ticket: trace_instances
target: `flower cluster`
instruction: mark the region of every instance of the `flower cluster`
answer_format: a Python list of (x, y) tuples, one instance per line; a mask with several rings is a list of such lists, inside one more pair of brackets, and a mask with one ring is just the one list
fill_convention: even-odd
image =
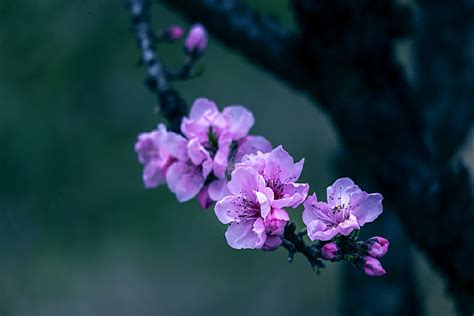
[(228, 194), (227, 184), (229, 175), (235, 163), (240, 162), (243, 156), (259, 151), (264, 152), (271, 150), (271, 145), (264, 137), (247, 135), (254, 122), (254, 118), (251, 112), (241, 106), (228, 106), (220, 113), (215, 103), (206, 99), (197, 99), (193, 105), (189, 117), (183, 118), (181, 126), (181, 135), (167, 130), (164, 125), (160, 124), (157, 130), (139, 135), (135, 148), (140, 162), (144, 165), (143, 176), (144, 186), (151, 189), (165, 182), (180, 202), (188, 201), (198, 195), (201, 207), (209, 207), (213, 201), (218, 201)]
[[(201, 98), (195, 101), (188, 116), (182, 119), (179, 134), (168, 130), (161, 124), (152, 132), (140, 134), (135, 147), (140, 162), (144, 165), (143, 180), (147, 189), (166, 183), (181, 203), (196, 197), (203, 208), (208, 208), (215, 202), (215, 214), (221, 223), (228, 225), (225, 235), (228, 244), (234, 249), (253, 249), (274, 250), (283, 245), (292, 253), (298, 250), (306, 255), (314, 267), (324, 266), (320, 260), (334, 261), (347, 260), (373, 277), (385, 274), (379, 260), (388, 250), (388, 241), (381, 237), (374, 237), (364, 242), (357, 241), (358, 231), (364, 225), (375, 220), (382, 212), (382, 196), (378, 193), (368, 193), (362, 190), (349, 178), (338, 179), (327, 190), (327, 202), (319, 201), (314, 193), (308, 197), (309, 184), (298, 182), (304, 166), (304, 158), (297, 162), (281, 145), (273, 149), (270, 143), (262, 136), (250, 136), (249, 132), (254, 123), (254, 116), (250, 111), (240, 105), (226, 106), (221, 113), (213, 101)], [(294, 209), (304, 205), (302, 219), (306, 227), (305, 232), (291, 235), (286, 230), (290, 221), (289, 209)], [(302, 240), (305, 233), (313, 243), (309, 246)]]
[(242, 163), (237, 164), (228, 185), (229, 195), (225, 197), (216, 204), (215, 212), (219, 220), (225, 224), (230, 224), (226, 233), (226, 238), (229, 245), (235, 249), (252, 248), (275, 249), (281, 245), (282, 241), (281, 236), (289, 219), (289, 215), (284, 209), (285, 207), (296, 208), (305, 200), (309, 189), (309, 184), (295, 182), (300, 176), (304, 164), (304, 160), (294, 163), (293, 158), (280, 146), (268, 153), (259, 152), (245, 156)]
[(319, 202), (315, 194), (309, 197), (304, 204), (303, 221), (307, 226), (308, 235), (311, 240), (329, 240), (338, 234), (346, 236), (350, 234), (353, 230), (358, 229), (366, 223), (375, 220), (382, 212), (382, 196), (378, 193), (369, 194), (363, 191), (349, 178), (340, 178), (333, 185), (327, 188), (327, 202)]

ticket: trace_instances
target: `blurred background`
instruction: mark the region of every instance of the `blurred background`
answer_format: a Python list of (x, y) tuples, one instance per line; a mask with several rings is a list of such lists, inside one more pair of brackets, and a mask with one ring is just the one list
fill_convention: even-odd
[[(127, 11), (121, 1), (65, 0), (0, 1), (0, 245), (2, 252), (0, 263), (0, 315), (221, 315), (339, 315), (346, 295), (342, 290), (342, 264), (332, 265), (319, 276), (312, 272), (304, 258), (297, 255), (293, 263), (287, 264), (287, 253), (282, 249), (270, 253), (234, 250), (227, 246), (224, 237), (225, 227), (218, 222), (211, 210), (200, 210), (196, 200), (180, 205), (166, 187), (145, 191), (141, 181), (141, 167), (132, 148), (138, 132), (152, 130), (162, 120), (155, 110), (156, 100), (144, 87), (145, 70), (137, 67), (137, 54)], [(175, 85), (188, 102), (202, 96), (213, 99), (221, 106), (238, 103), (252, 109), (257, 122), (251, 133), (264, 135), (275, 145), (282, 144), (297, 159), (306, 157), (303, 180), (311, 183), (319, 195), (337, 178), (336, 157), (340, 149), (337, 134), (328, 118), (306, 98), (259, 70), (211, 38), (208, 50), (200, 63), (206, 67), (202, 77)], [(415, 249), (407, 244), (407, 250), (415, 254), (415, 273), (422, 306), (427, 314), (453, 314), (453, 308), (441, 278)], [(251, 4), (292, 24), (285, 0), (258, 0)], [(186, 25), (180, 17), (160, 6), (153, 6), (152, 15), (157, 29), (171, 23)], [(183, 57), (181, 45), (163, 45), (158, 47), (160, 56), (170, 65), (178, 65)], [(401, 60), (410, 72), (410, 42), (399, 44)], [(463, 152), (467, 162), (473, 162), (473, 137)], [(299, 209), (293, 213), (296, 218), (301, 213)]]

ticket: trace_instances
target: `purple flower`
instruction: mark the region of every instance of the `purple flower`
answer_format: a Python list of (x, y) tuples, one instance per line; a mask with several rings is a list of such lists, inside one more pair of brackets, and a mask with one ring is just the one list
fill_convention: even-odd
[(339, 252), (339, 248), (334, 242), (325, 243), (321, 250), (322, 252), (322, 257), (327, 260), (332, 260), (336, 258), (338, 256)]
[(230, 181), (227, 186), (230, 194), (218, 202), (215, 207), (215, 212), (219, 220), (225, 224), (230, 224), (226, 233), (227, 242), (234, 249), (262, 249), (269, 250), (276, 249), (282, 242), (280, 236), (284, 233), (284, 228), (289, 219), (288, 213), (282, 207), (296, 207), (302, 203), (306, 197), (309, 188), (308, 184), (295, 183), (301, 172), (303, 164), (303, 160), (295, 164), (291, 156), (279, 146), (268, 154), (259, 153), (245, 156), (242, 163), (237, 164)]
[(365, 273), (370, 276), (381, 276), (385, 274), (386, 274), (386, 272), (383, 268), (380, 262), (380, 261), (375, 258), (370, 256), (367, 256), (363, 258), (364, 262), (364, 264), (363, 268)]
[(384, 256), (387, 253), (389, 245), (389, 241), (385, 238), (376, 236), (371, 238), (364, 243), (367, 248), (367, 253), (371, 256), (375, 258), (380, 258)]
[(170, 166), (166, 174), (166, 179), (169, 189), (176, 194), (178, 201), (183, 202), (187, 201), (193, 198), (201, 191), (208, 176), (212, 171), (212, 160), (206, 149), (201, 145), (197, 139), (193, 139), (188, 141), (180, 135), (169, 133), (169, 137), (163, 142), (169, 151), (173, 147), (176, 151), (174, 154), (178, 160)]
[(349, 235), (354, 229), (358, 229), (366, 223), (375, 220), (382, 212), (382, 195), (378, 193), (369, 194), (363, 191), (349, 178), (342, 178), (337, 180), (333, 185), (327, 188), (327, 198), (328, 202), (318, 202), (315, 193), (304, 202), (303, 222), (307, 225), (308, 235), (311, 240), (329, 240), (338, 234)]
[(198, 23), (193, 25), (190, 30), (185, 40), (184, 46), (186, 53), (192, 56), (198, 56), (202, 54), (207, 47), (208, 39), (207, 33), (203, 25)]
[[(260, 150), (265, 152), (271, 150), (271, 145), (265, 138), (257, 136), (246, 136), (254, 123), (254, 118), (251, 112), (241, 106), (227, 106), (221, 114), (214, 102), (204, 98), (200, 98), (195, 101), (188, 117), (183, 118), (181, 126), (181, 130), (192, 145), (188, 154), (195, 165), (198, 165), (203, 162), (210, 164), (212, 172), (217, 179), (211, 182), (207, 189), (208, 197), (214, 201), (218, 201), (230, 193), (227, 189), (228, 176), (235, 162), (240, 162), (241, 157), (247, 154)], [(231, 152), (233, 143), (235, 146), (235, 152)], [(229, 164), (229, 159), (232, 159), (231, 164)]]
[[(254, 118), (251, 112), (241, 106), (228, 106), (220, 113), (214, 102), (206, 99), (197, 99), (193, 105), (189, 117), (183, 118), (181, 126), (182, 135), (167, 131), (162, 123), (156, 131), (140, 134), (135, 147), (139, 160), (144, 166), (143, 179), (147, 188), (152, 188), (165, 182), (180, 202), (188, 201), (198, 195), (199, 204), (207, 209), (213, 201), (217, 201), (230, 194), (227, 184), (235, 163), (239, 163), (245, 155), (261, 151), (266, 152), (271, 150), (271, 145), (264, 137), (247, 135), (254, 122)], [(210, 174), (214, 180), (209, 180)]]
[(236, 168), (243, 167), (251, 167), (264, 177), (267, 186), (274, 192), (274, 196), (272, 206), (276, 208), (290, 207), (295, 208), (299, 206), (306, 199), (308, 192), (310, 186), (306, 183), (298, 183), (294, 182), (300, 177), (304, 163), (304, 158), (295, 164), (293, 158), (280, 146), (267, 153), (257, 152), (257, 153), (244, 156), (241, 163), (236, 165)]
[(144, 184), (146, 188), (153, 188), (165, 183), (166, 177), (166, 173), (169, 167), (175, 160), (166, 149), (162, 145), (163, 136), (167, 133), (165, 126), (160, 124), (157, 130), (147, 133), (142, 133), (138, 136), (138, 140), (135, 144), (135, 150), (138, 156), (139, 161), (144, 165), (143, 176)]

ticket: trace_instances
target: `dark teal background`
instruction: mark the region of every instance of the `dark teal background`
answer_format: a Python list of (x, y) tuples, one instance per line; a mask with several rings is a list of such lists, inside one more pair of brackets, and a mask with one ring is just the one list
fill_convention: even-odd
[[(336, 315), (346, 295), (341, 288), (341, 265), (331, 266), (318, 277), (301, 257), (297, 256), (292, 264), (287, 264), (286, 252), (237, 251), (228, 247), (224, 238), (225, 227), (218, 222), (212, 210), (202, 211), (194, 200), (180, 205), (166, 187), (145, 191), (141, 182), (141, 168), (132, 149), (137, 133), (153, 129), (162, 120), (155, 110), (156, 100), (144, 87), (144, 68), (137, 68), (137, 53), (126, 10), (120, 1), (101, 1), (29, 0), (31, 1), (0, 1), (0, 315)], [(336, 133), (327, 117), (305, 97), (257, 69), (211, 38), (208, 50), (200, 63), (205, 66), (205, 73), (197, 79), (175, 84), (188, 102), (202, 96), (216, 100), (220, 107), (230, 104), (243, 104), (254, 112), (257, 121), (251, 133), (265, 135), (275, 146), (281, 144), (297, 159), (307, 157), (302, 179), (311, 183), (313, 191), (322, 194), (335, 178), (335, 157), (339, 145)], [(417, 256), (417, 270), (427, 310), (451, 311), (451, 304), (444, 297), (439, 277), (432, 273), (421, 256)], [(292, 21), (284, 1), (251, 1), (256, 8), (274, 14), (290, 25)], [(170, 65), (178, 65), (183, 56), (181, 45), (164, 45), (158, 47), (160, 56)], [(159, 6), (154, 6), (152, 13), (156, 27), (183, 22), (179, 17)], [(291, 212), (292, 218), (299, 218), (301, 209)]]

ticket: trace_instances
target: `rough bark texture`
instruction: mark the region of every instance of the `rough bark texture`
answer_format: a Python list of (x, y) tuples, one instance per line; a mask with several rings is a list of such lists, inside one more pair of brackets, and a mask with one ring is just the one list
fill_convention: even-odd
[(133, 27), (136, 39), (138, 49), (140, 50), (140, 62), (146, 66), (147, 74), (147, 78), (146, 83), (148, 87), (157, 97), (159, 102), (161, 114), (165, 117), (171, 130), (178, 131), (182, 117), (187, 114), (187, 105), (184, 100), (170, 84), (166, 74), (166, 70), (155, 50), (155, 38), (150, 23), (148, 12), (150, 4), (149, 0), (130, 0), (128, 4), (131, 15)]
[[(420, 11), (426, 18), (417, 42), (424, 46), (422, 38), (441, 30), (435, 22), (441, 20), (451, 31), (443, 37), (447, 42), (454, 35), (462, 41), (448, 51), (443, 44), (426, 50), (424, 55), (420, 49), (420, 82), (417, 90), (410, 86), (401, 67), (397, 64), (393, 49), (393, 38), (405, 35), (412, 30), (407, 8), (386, 0), (294, 0), (292, 3), (301, 32), (292, 34), (272, 20), (254, 13), (237, 0), (163, 0), (162, 2), (193, 20), (200, 20), (216, 36), (226, 44), (287, 83), (311, 96), (331, 117), (345, 145), (362, 171), (369, 175), (399, 216), (412, 240), (428, 255), (432, 262), (445, 276), (460, 312), (470, 315), (474, 310), (474, 224), (472, 181), (467, 169), (454, 155), (473, 122), (472, 69), (472, 2), (466, 0), (449, 6), (462, 8), (444, 12), (440, 1), (421, 3)], [(453, 66), (448, 69), (449, 83), (440, 81), (444, 74), (443, 66), (447, 63)], [(433, 59), (423, 65), (424, 57)]]

